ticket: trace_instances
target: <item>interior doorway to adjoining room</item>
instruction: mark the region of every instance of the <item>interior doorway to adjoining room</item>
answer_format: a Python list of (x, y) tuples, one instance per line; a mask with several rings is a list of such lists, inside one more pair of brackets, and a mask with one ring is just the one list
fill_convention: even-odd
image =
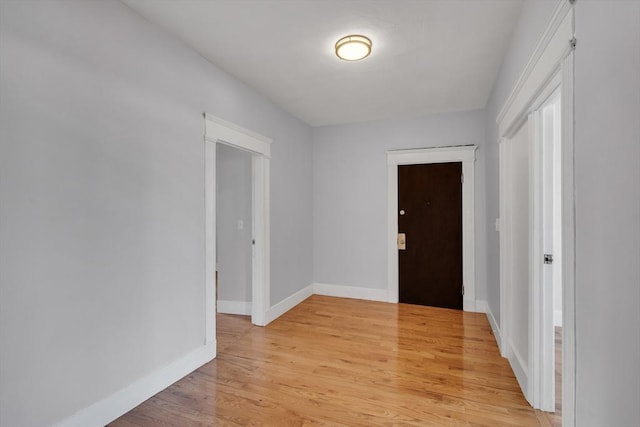
[(218, 313), (242, 315), (251, 315), (252, 291), (253, 238), (252, 215), (253, 208), (252, 169), (252, 157), (251, 153), (223, 144), (216, 144), (216, 269), (217, 275), (216, 292)]
[(540, 243), (543, 255), (540, 279), (546, 295), (550, 294), (547, 298), (543, 298), (544, 327), (548, 329), (546, 345), (551, 346), (551, 351), (548, 352), (553, 361), (545, 373), (548, 384), (543, 401), (547, 401), (546, 407), (555, 413), (553, 418), (561, 423), (562, 403), (562, 257), (562, 177), (561, 151), (562, 145), (561, 134), (561, 92), (559, 86), (537, 111), (539, 131), (537, 133), (540, 153), (541, 191), (540, 197), (541, 203), (541, 229)]
[(561, 117), (562, 108), (560, 79), (556, 78), (541, 91), (541, 95), (533, 101), (530, 113), (500, 144), (501, 184), (501, 254), (504, 286), (501, 298), (507, 302), (504, 306), (502, 332), (504, 336), (503, 352), (509, 359), (527, 400), (535, 407), (550, 412), (558, 411), (557, 418), (561, 419), (561, 392), (562, 364), (559, 358), (562, 354), (562, 250), (562, 140)]
[[(251, 230), (251, 248), (252, 256), (250, 265), (251, 277), (251, 323), (261, 326), (268, 324), (267, 313), (270, 306), (270, 175), (271, 139), (219, 118), (205, 114), (205, 131), (204, 146), (205, 162), (204, 197), (205, 213), (204, 218), (205, 272), (204, 295), (205, 345), (216, 343), (216, 316), (217, 312), (216, 289), (216, 264), (218, 247), (216, 243), (216, 217), (218, 201), (217, 186), (217, 147), (223, 145), (241, 151), (251, 159), (251, 212), (250, 229), (241, 217), (235, 219), (236, 231), (245, 231), (245, 236)], [(241, 225), (237, 219), (242, 219)]]
[[(553, 413), (556, 409), (556, 368), (561, 366), (562, 387), (557, 389), (562, 401), (560, 408), (562, 425), (575, 426), (576, 363), (575, 342), (575, 232), (574, 175), (574, 50), (576, 45), (573, 2), (559, 2), (547, 27), (530, 59), (497, 117), (499, 134), (500, 178), (500, 217), (497, 223), (500, 233), (500, 346), (503, 356), (508, 358), (525, 396), (534, 408)], [(556, 351), (555, 324), (562, 322), (561, 351)], [(558, 355), (562, 358), (561, 364), (556, 365)]]

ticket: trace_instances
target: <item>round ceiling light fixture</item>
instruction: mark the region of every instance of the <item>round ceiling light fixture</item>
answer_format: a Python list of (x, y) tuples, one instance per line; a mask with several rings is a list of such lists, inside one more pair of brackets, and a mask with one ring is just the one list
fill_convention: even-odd
[(355, 61), (363, 59), (370, 55), (372, 47), (372, 43), (370, 39), (361, 35), (351, 35), (341, 38), (335, 45), (335, 53), (340, 59), (348, 61)]

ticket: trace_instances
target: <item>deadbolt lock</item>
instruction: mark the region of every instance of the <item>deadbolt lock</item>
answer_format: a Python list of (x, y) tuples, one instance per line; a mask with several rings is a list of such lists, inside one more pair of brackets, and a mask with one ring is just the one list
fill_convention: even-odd
[(552, 264), (553, 262), (553, 255), (551, 254), (544, 254), (544, 264)]
[(400, 250), (406, 250), (406, 237), (405, 233), (399, 233), (398, 235), (397, 242), (399, 251)]

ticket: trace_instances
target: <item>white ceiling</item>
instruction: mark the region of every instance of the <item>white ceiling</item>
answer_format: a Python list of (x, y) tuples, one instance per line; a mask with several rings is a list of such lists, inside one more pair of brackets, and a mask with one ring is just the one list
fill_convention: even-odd
[[(179, 38), (213, 63), (265, 95), (285, 110), (314, 126), (414, 116), (431, 113), (477, 109), (485, 107), (522, 4), (520, 0), (420, 0), (370, 1), (342, 0), (122, 0), (130, 7)], [(342, 36), (354, 33), (364, 34), (373, 40), (372, 55), (361, 62), (343, 62), (334, 55), (334, 44)]]

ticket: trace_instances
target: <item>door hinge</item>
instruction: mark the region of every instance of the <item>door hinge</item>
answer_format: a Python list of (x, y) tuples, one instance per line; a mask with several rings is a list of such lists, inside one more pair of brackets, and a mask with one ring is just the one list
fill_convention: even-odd
[(464, 283), (462, 286), (462, 294), (464, 297)]
[(464, 175), (462, 172), (461, 177), (461, 183), (464, 183)]
[(575, 50), (577, 42), (577, 40), (574, 36), (573, 38), (569, 40), (570, 49)]

